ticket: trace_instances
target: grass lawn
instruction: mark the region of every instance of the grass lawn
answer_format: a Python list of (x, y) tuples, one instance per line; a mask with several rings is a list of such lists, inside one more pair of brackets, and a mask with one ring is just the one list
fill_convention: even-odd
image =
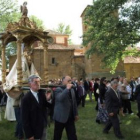
[[(104, 125), (102, 124), (97, 124), (95, 121), (96, 116), (97, 112), (95, 110), (95, 102), (91, 102), (87, 99), (85, 108), (79, 107), (79, 120), (80, 121), (76, 122), (76, 126), (77, 132), (78, 140), (117, 140), (114, 135), (113, 129), (110, 130), (109, 134), (103, 134), (102, 131), (104, 127)], [(132, 115), (127, 115), (124, 117), (120, 117), (122, 124), (120, 125), (122, 133), (125, 137), (125, 140), (140, 140), (140, 120), (136, 115), (130, 116)], [(3, 119), (3, 113), (2, 115), (2, 120), (0, 123), (0, 140), (16, 140), (16, 138), (14, 136), (15, 124), (17, 123), (13, 122), (8, 122), (8, 121)], [(53, 140), (53, 128), (54, 130), (53, 122), (47, 130), (48, 136), (48, 140)], [(136, 102), (132, 102), (132, 107), (135, 115), (137, 112), (137, 106)], [(66, 134), (64, 130), (62, 140), (67, 140)]]

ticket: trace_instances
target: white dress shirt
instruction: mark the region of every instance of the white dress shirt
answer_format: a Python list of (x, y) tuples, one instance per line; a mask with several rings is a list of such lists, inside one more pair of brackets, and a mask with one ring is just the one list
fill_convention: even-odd
[(39, 104), (38, 94), (37, 96), (38, 93), (33, 91), (32, 91), (30, 88), (31, 92)]

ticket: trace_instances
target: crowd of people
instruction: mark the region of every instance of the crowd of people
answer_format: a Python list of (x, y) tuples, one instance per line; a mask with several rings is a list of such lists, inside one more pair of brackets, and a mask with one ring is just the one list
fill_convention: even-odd
[[(112, 78), (111, 80), (107, 80), (106, 77), (91, 79), (90, 81), (89, 78), (83, 79), (82, 78), (78, 80), (74, 77), (66, 76), (61, 79), (56, 80), (49, 80), (48, 84), (52, 89), (48, 88), (45, 90), (40, 88), (40, 77), (36, 75), (32, 75), (28, 78), (28, 82), (30, 89), (28, 92), (22, 92), (18, 98), (14, 100), (13, 106), (14, 106), (15, 119), (17, 122), (15, 133), (15, 135), (18, 139), (22, 140), (25, 138), (31, 140), (46, 140), (47, 136), (46, 130), (48, 123), (46, 118), (50, 115), (51, 120), (54, 122), (54, 133), (53, 140), (61, 140), (63, 129), (66, 129), (67, 136), (68, 140), (77, 140), (78, 138), (76, 132), (75, 122), (79, 119), (78, 114), (78, 106), (86, 107), (86, 98), (88, 94), (90, 100), (93, 104), (93, 96), (95, 100), (95, 110), (98, 112), (94, 121), (98, 124), (102, 123), (106, 125), (103, 130), (103, 133), (107, 134), (113, 125), (115, 136), (120, 139), (125, 139), (121, 132), (120, 127), (120, 121), (117, 115), (121, 115), (125, 117), (126, 114), (132, 115), (134, 114), (131, 107), (131, 101), (137, 101), (138, 109), (137, 115), (140, 119), (140, 78), (135, 78), (137, 79), (132, 78), (131, 81), (123, 77)], [(8, 94), (4, 93), (1, 86), (0, 94), (0, 98), (1, 104), (6, 101), (6, 95), (8, 96)], [(8, 98), (7, 103), (8, 106), (10, 96)], [(6, 111), (10, 112), (7, 108)]]

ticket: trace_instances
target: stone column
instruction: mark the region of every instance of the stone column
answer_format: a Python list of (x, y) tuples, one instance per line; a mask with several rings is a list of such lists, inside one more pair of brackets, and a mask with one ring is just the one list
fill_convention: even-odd
[(49, 81), (48, 76), (48, 43), (46, 42), (43, 43), (44, 51), (44, 78), (45, 84), (48, 84), (48, 79)]
[(16, 41), (17, 45), (17, 67), (16, 65), (17, 69), (17, 82), (18, 86), (22, 86), (22, 59), (21, 50), (21, 46), (22, 40), (19, 38), (17, 38), (17, 43)]
[(5, 45), (2, 45), (2, 83), (5, 83), (6, 81), (6, 63), (5, 50)]

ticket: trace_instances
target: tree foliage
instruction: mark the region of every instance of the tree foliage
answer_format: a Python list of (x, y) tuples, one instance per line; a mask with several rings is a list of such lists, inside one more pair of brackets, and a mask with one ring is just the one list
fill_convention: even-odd
[(133, 0), (129, 6), (128, 5), (127, 0), (95, 0), (92, 6), (88, 6), (85, 13), (84, 18), (84, 23), (86, 27), (87, 25), (87, 31), (84, 33), (83, 38), (83, 45), (87, 47), (90, 43), (91, 48), (87, 51), (87, 55), (91, 55), (94, 53), (96, 53), (103, 56), (102, 62), (104, 62), (104, 66), (110, 68), (111, 68), (112, 72), (114, 72), (119, 62), (125, 55), (125, 54), (129, 55), (133, 55), (137, 54), (138, 56), (138, 52), (134, 49), (130, 50), (127, 52), (126, 48), (131, 45), (132, 46), (140, 41), (140, 7), (139, 9), (140, 4), (140, 0)]
[(71, 30), (69, 25), (67, 25), (67, 26), (62, 23), (58, 24), (58, 25), (57, 29), (53, 29), (56, 31), (60, 33), (69, 35), (68, 45), (69, 44), (73, 44), (71, 39), (70, 38), (71, 34), (72, 36), (72, 30)]
[(43, 21), (35, 16), (33, 15), (32, 15), (29, 17), (32, 22), (36, 22), (35, 23), (38, 28), (43, 30), (45, 28), (43, 24)]
[[(20, 16), (20, 13), (18, 11), (17, 0), (0, 0), (0, 32), (4, 32), (6, 27), (7, 27), (7, 24), (11, 22), (15, 22), (19, 20)], [(6, 48), (6, 60), (8, 65), (9, 57), (10, 55), (15, 54), (16, 48), (15, 43), (9, 43)], [(1, 54), (1, 47), (0, 49), (0, 56)]]
[(19, 20), (20, 14), (21, 13), (17, 12), (19, 8), (18, 8), (17, 4), (17, 0), (0, 0), (0, 32), (4, 31), (8, 23), (17, 21)]

